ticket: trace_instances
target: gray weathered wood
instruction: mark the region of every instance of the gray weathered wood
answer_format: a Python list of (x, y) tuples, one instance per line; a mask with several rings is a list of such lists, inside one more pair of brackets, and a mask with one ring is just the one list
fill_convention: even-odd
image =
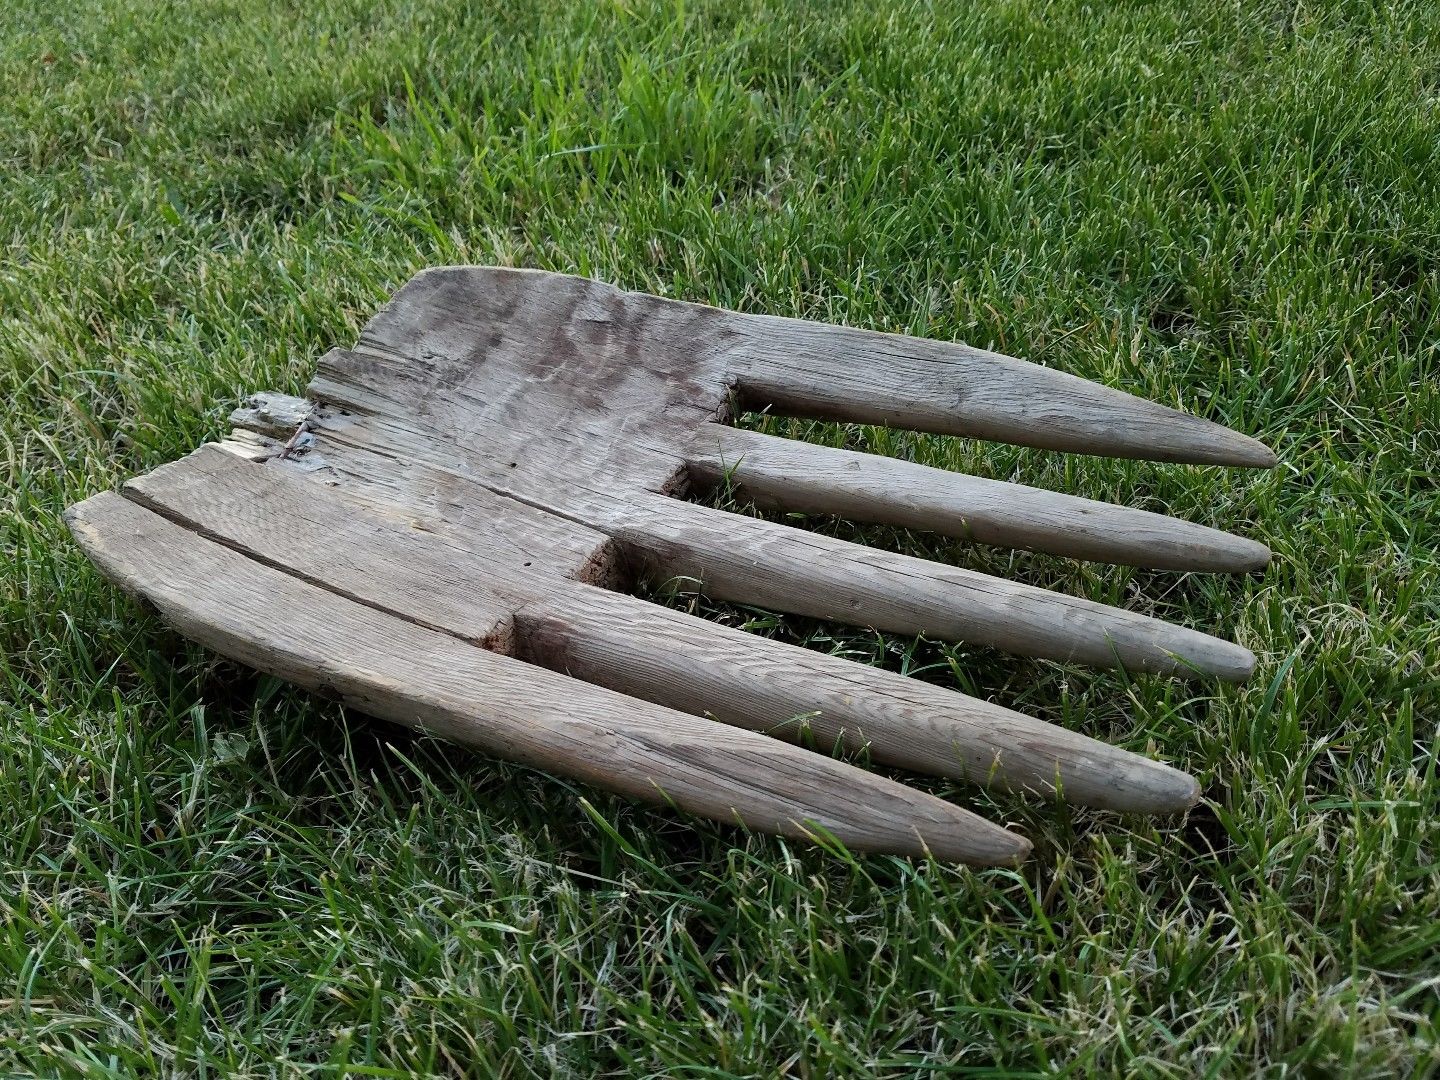
[(961, 568), (945, 566), (758, 519), (737, 516), (694, 504), (650, 496), (635, 499), (635, 508), (613, 528), (617, 539), (649, 555), (651, 578), (687, 583), (710, 597), (900, 633), (983, 644), (1017, 654), (1172, 675), (1201, 675), (1242, 682), (1254, 670), (1255, 654), (1240, 645), (1144, 615)]
[(517, 611), (518, 634), (527, 658), (637, 697), (825, 748), (865, 749), (876, 762), (1049, 797), (1060, 793), (1072, 803), (1125, 812), (1170, 813), (1192, 806), (1200, 794), (1196, 780), (1181, 771), (998, 706), (908, 678), (717, 625), (623, 595), (583, 587)]
[(697, 813), (797, 836), (817, 822), (857, 849), (933, 853), (985, 864), (1014, 861), (1026, 842), (955, 808), (760, 734), (867, 752), (878, 761), (1117, 810), (1165, 812), (1191, 805), (1199, 789), (1184, 773), (982, 701), (744, 634), (622, 595), (640, 579), (684, 578), (714, 597), (900, 632), (975, 641), (1024, 654), (1163, 673), (1245, 678), (1256, 662), (1249, 650), (1203, 633), (1012, 581), (892, 554), (685, 502), (688, 491), (726, 481), (767, 506), (900, 524), (985, 541), (1167, 569), (1258, 570), (1269, 556), (1262, 544), (1162, 516), (728, 428), (736, 406), (875, 422), (1068, 450), (1201, 463), (1272, 464), (1261, 444), (1208, 422), (1048, 369), (962, 346), (678, 303), (560, 274), (490, 268), (445, 268), (420, 274), (368, 323), (355, 347), (322, 356), (305, 399), (261, 392), (235, 413), (230, 437), (73, 510), (75, 535), (107, 574), (150, 600), (184, 632), (224, 654), (310, 687), (332, 689), (358, 708), (638, 797), (666, 798)]
[(426, 627), (670, 707), (794, 739), (813, 738), (819, 745), (868, 750), (876, 760), (980, 783), (1049, 794), (1059, 791), (1078, 804), (1152, 812), (1187, 808), (1198, 794), (1194, 780), (1179, 771), (985, 702), (733, 630), (537, 569), (523, 538), (380, 514), (360, 514), (341, 494), (280, 470), (231, 461), (215, 447), (205, 448), (125, 484), (129, 498), (196, 533), (341, 596)]
[(944, 342), (765, 316), (746, 316), (742, 344), (732, 347), (739, 384), (749, 401), (786, 414), (892, 426), (1077, 453), (1150, 460), (1269, 468), (1276, 464), (1275, 454), (1261, 443), (1219, 425), (1065, 373), (992, 352)]
[(637, 557), (637, 569), (654, 582), (680, 578), (710, 597), (897, 632), (972, 642), (1026, 655), (1155, 673), (1243, 680), (1255, 667), (1251, 651), (1207, 634), (1113, 607), (981, 573), (876, 550), (781, 525), (725, 513), (642, 490), (628, 495), (539, 473), (551, 454), (517, 455), (516, 467), (490, 449), (464, 461), (447, 440), (432, 452), (428, 435), (388, 419), (330, 429), (323, 418), (311, 422), (338, 480), (364, 497), (395, 498), (414, 506), (429, 490), (453, 490), (469, 482), (614, 538)]
[(742, 729), (717, 725), (512, 659), (365, 606), (229, 550), (114, 494), (101, 494), (68, 510), (67, 520), (87, 555), (113, 580), (150, 602), (178, 631), (227, 657), (308, 688), (335, 696), (359, 710), (532, 766), (564, 772), (591, 784), (645, 801), (667, 803), (704, 817), (790, 836), (813, 837), (817, 826), (856, 850), (884, 850), (989, 865), (1013, 864), (1029, 852), (1029, 842), (958, 807), (846, 764)]
[(703, 425), (687, 458), (692, 479), (712, 488), (723, 486), (765, 508), (826, 515), (932, 531), (982, 543), (1158, 569), (1233, 572), (1261, 570), (1269, 563), (1270, 551), (1262, 543), (1163, 515), (847, 450), (821, 447), (718, 424)]

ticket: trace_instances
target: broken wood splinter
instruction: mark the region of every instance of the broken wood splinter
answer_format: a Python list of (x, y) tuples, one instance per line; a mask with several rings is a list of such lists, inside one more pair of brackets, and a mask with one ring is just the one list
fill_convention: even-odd
[[(357, 709), (611, 790), (759, 830), (806, 838), (822, 830), (856, 850), (922, 854), (980, 865), (1014, 864), (1030, 850), (1028, 840), (944, 801), (776, 738), (868, 752), (877, 762), (1119, 811), (1165, 813), (1188, 808), (1199, 795), (1194, 779), (1170, 767), (992, 704), (879, 670), (747, 634), (626, 595), (641, 582), (689, 579), (708, 596), (894, 632), (974, 642), (1026, 655), (1169, 675), (1246, 679), (1256, 661), (1242, 646), (1118, 608), (683, 501), (688, 492), (725, 483), (762, 506), (929, 530), (982, 542), (1166, 570), (1252, 571), (1269, 562), (1263, 544), (1161, 515), (729, 427), (731, 404), (835, 420), (887, 424), (1053, 449), (1170, 461), (1268, 467), (1275, 458), (1262, 444), (1223, 427), (1053, 370), (964, 346), (706, 307), (622, 291), (591, 280), (535, 271), (457, 266), (420, 273), (367, 325), (355, 349), (326, 354), (304, 399), (262, 392), (234, 414), (229, 438), (71, 508), (66, 517), (80, 545), (108, 577), (147, 600), (183, 633), (224, 655), (310, 688), (328, 688)], [(277, 603), (294, 615), (290, 626), (273, 625)]]

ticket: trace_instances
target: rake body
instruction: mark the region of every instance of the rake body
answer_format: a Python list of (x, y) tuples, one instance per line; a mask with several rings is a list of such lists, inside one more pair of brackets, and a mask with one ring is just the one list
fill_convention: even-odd
[(1254, 571), (1269, 562), (1263, 544), (1165, 516), (741, 430), (726, 423), (738, 406), (1079, 452), (1180, 462), (1269, 467), (1275, 458), (1262, 444), (1220, 426), (1053, 370), (964, 346), (675, 302), (558, 274), (489, 268), (442, 268), (419, 274), (368, 325), (355, 349), (325, 355), (304, 400), (262, 393), (235, 415), (232, 437), (71, 508), (67, 517), (79, 543), (109, 577), (151, 603), (182, 632), (226, 656), (344, 700), (360, 710), (609, 789), (765, 831), (808, 836), (819, 825), (850, 846), (998, 865), (1023, 858), (1029, 842), (947, 802), (780, 739), (867, 749), (877, 761), (1122, 811), (1162, 813), (1188, 807), (1198, 796), (1194, 780), (1175, 769), (977, 699), (730, 629), (626, 595), (637, 581), (689, 580), (711, 597), (907, 634), (970, 641), (1024, 654), (1160, 674), (1244, 680), (1255, 658), (1236, 644), (1113, 607), (696, 505), (682, 496), (723, 483), (767, 507), (915, 527), (995, 544), (1168, 570)]

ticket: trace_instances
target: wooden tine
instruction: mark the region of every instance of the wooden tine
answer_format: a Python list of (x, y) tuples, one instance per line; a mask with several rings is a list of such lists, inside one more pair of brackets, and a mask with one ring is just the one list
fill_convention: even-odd
[(652, 580), (694, 580), (709, 597), (906, 634), (921, 634), (993, 646), (1012, 653), (1165, 674), (1210, 676), (1241, 682), (1252, 673), (1256, 657), (1240, 645), (1135, 613), (968, 570), (941, 565), (660, 496), (637, 499), (635, 511), (609, 527), (618, 540), (630, 546)]
[[(128, 498), (258, 561), (372, 608), (465, 640), (513, 651), (525, 660), (662, 705), (794, 739), (800, 734), (791, 718), (815, 713), (809, 731), (822, 747), (868, 745), (877, 760), (922, 771), (1043, 793), (1060, 790), (1075, 801), (1120, 810), (1164, 812), (1189, 806), (1196, 794), (1194, 780), (1170, 768), (993, 705), (887, 673), (760, 638), (626, 596), (527, 569), (532, 553), (501, 535), (430, 523), (422, 530), (403, 519), (363, 511), (329, 488), (276, 469), (233, 460), (210, 446), (126, 484)], [(532, 536), (543, 523), (528, 507), (509, 509), (529, 522)]]
[(1220, 425), (1050, 368), (962, 345), (777, 317), (753, 315), (740, 317), (738, 341), (729, 345), (727, 356), (744, 402), (785, 414), (884, 425), (1085, 454), (1166, 461), (1269, 468), (1277, 461), (1272, 451), (1259, 442)]
[(115, 494), (106, 493), (67, 510), (67, 520), (80, 545), (108, 577), (151, 603), (178, 631), (223, 655), (310, 689), (327, 691), (358, 710), (641, 800), (667, 803), (704, 817), (797, 838), (826, 832), (853, 849), (918, 854), (981, 865), (1012, 865), (1029, 853), (1028, 841), (951, 804), (836, 760), (747, 731), (653, 705), (466, 643), (323, 589), (208, 539)]
[(704, 425), (687, 460), (691, 481), (710, 488), (725, 484), (761, 506), (789, 511), (834, 515), (857, 521), (898, 525), (990, 544), (1156, 569), (1231, 572), (1257, 571), (1267, 566), (1271, 555), (1265, 544), (1167, 516), (1049, 491), (937, 469), (884, 457), (824, 447), (717, 424)]
[(564, 593), (529, 605), (516, 613), (516, 647), (525, 658), (633, 696), (791, 740), (812, 742), (821, 751), (865, 749), (876, 762), (986, 785), (1050, 796), (1060, 793), (1072, 803), (1125, 812), (1170, 813), (1191, 807), (1200, 794), (1195, 780), (1179, 770), (996, 705), (852, 661), (777, 642), (627, 596), (577, 584)]

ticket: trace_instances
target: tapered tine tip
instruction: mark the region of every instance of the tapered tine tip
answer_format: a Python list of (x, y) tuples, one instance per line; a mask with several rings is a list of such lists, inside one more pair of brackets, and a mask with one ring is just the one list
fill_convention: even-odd
[(1272, 449), (1257, 439), (1217, 422), (1127, 394), (1116, 393), (1118, 400), (1113, 406), (1115, 430), (1092, 450), (1080, 450), (1104, 456), (1145, 459), (1200, 465), (1267, 469), (1275, 466), (1279, 460)]
[(1024, 863), (1032, 853), (1033, 845), (1029, 839), (1021, 835), (1001, 829), (994, 829), (985, 834), (983, 847), (975, 835), (956, 836), (952, 842), (948, 837), (923, 836), (922, 841), (930, 856), (938, 861), (963, 863), (976, 867), (991, 867), (1014, 868)]
[[(1133, 765), (1127, 772), (1123, 799), (1116, 799), (1110, 807), (1122, 812), (1162, 815), (1183, 813), (1193, 807), (1200, 799), (1201, 789), (1197, 780), (1189, 774), (1160, 762), (1142, 758), (1137, 758), (1142, 764)], [(1105, 800), (1094, 800), (1102, 805)]]
[(1252, 675), (1257, 664), (1257, 658), (1251, 650), (1232, 642), (1216, 640), (1217, 647), (1213, 649), (1204, 666), (1188, 665), (1182, 660), (1182, 666), (1189, 666), (1199, 676), (1211, 676), (1228, 682), (1241, 683), (1247, 681)]
[(1033, 844), (1028, 838), (1015, 834), (1011, 834), (1015, 842), (1013, 854), (1005, 865), (1019, 866), (1029, 858), (1033, 851)]
[(1196, 805), (1200, 800), (1202, 792), (1198, 780), (1188, 774), (1180, 773), (1186, 782), (1178, 786), (1176, 810), (1188, 810)]
[(1244, 573), (1264, 570), (1269, 566), (1272, 556), (1271, 550), (1266, 544), (1245, 538), (1236, 537), (1228, 554), (1229, 558), (1228, 568), (1237, 573)]
[(1278, 457), (1272, 449), (1260, 441), (1231, 430), (1229, 439), (1224, 451), (1229, 459), (1217, 463), (1243, 467), (1266, 469), (1275, 467), (1278, 463)]

